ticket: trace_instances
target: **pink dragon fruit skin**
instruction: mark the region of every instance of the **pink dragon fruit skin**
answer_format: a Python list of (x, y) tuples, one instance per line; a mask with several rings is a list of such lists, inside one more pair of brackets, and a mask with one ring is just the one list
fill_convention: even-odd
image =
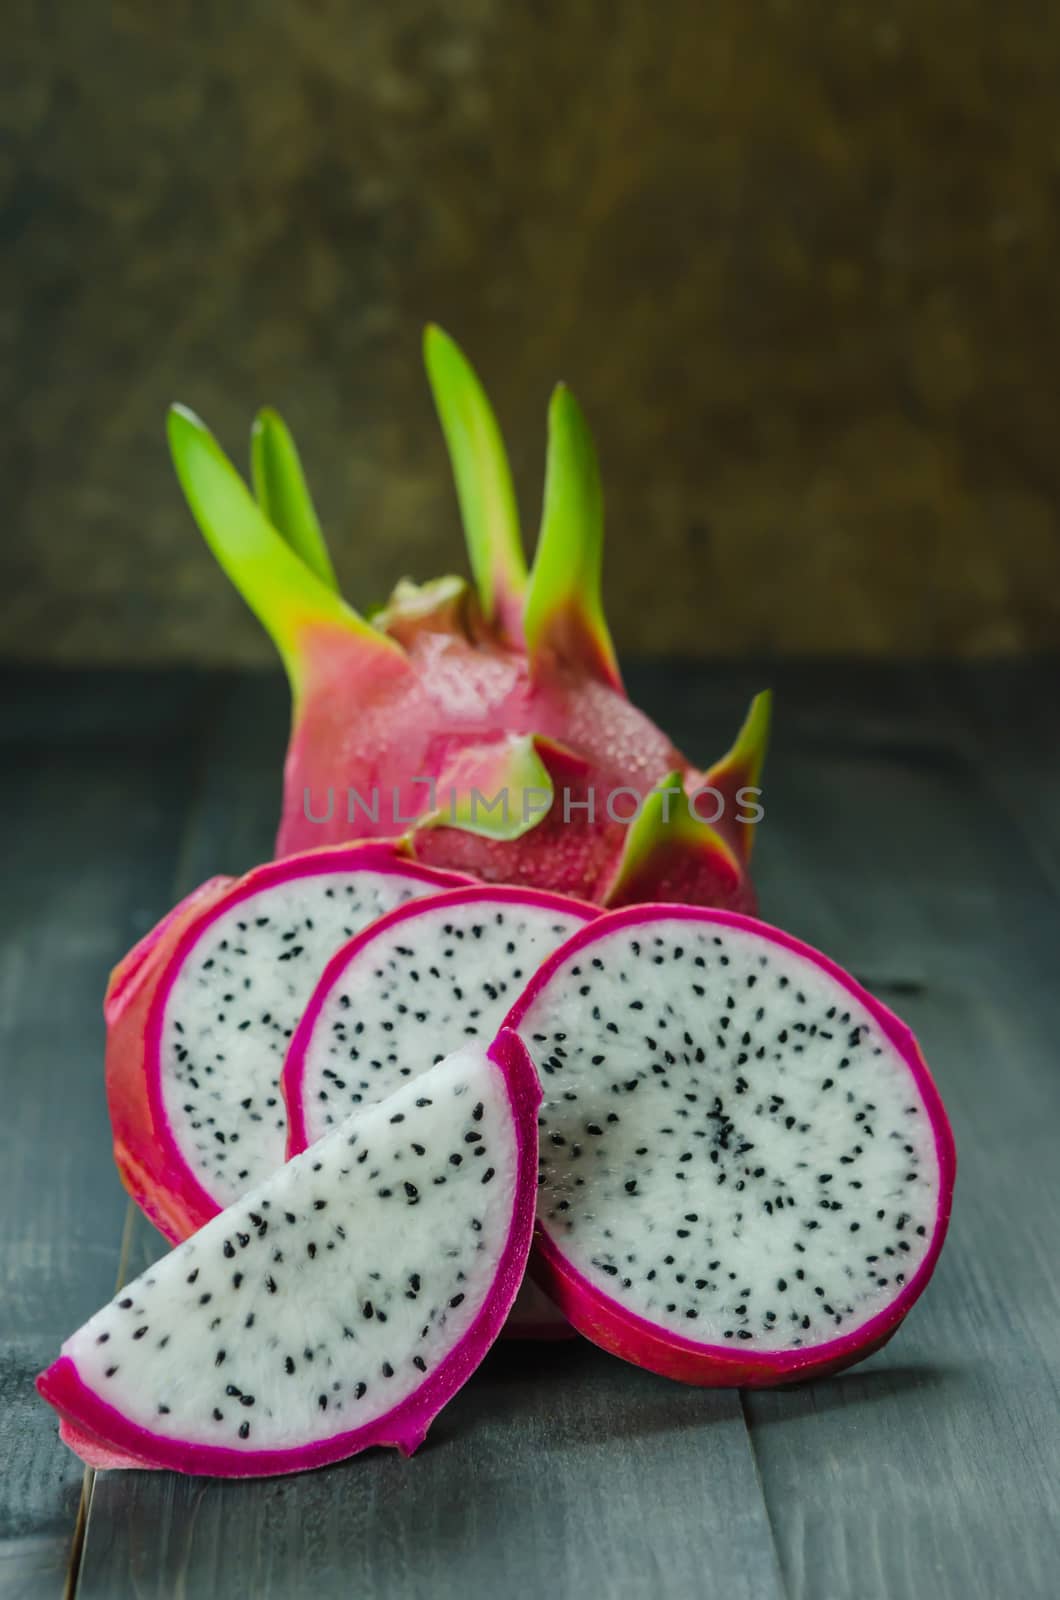
[[(475, 585), (447, 577), (419, 587), (402, 581), (386, 607), (368, 622), (341, 600), (292, 440), (277, 415), (263, 412), (253, 434), (254, 499), (199, 419), (180, 407), (170, 412), (169, 431), (174, 464), (192, 511), (219, 562), (275, 640), (288, 672), (294, 705), (277, 854), (352, 838), (406, 835), (418, 859), (485, 879), (547, 888), (609, 906), (649, 898), (754, 908), (748, 865), (754, 834), (754, 804), (768, 736), (769, 693), (757, 695), (736, 744), (713, 768), (699, 772), (625, 695), (600, 601), (604, 506), (595, 452), (581, 411), (565, 386), (552, 397), (543, 518), (533, 569), (526, 571), (510, 474), (498, 427), (480, 383), (456, 346), (436, 327), (426, 335), (425, 360), (455, 473)], [(475, 805), (475, 791), (489, 799), (508, 794), (508, 809)]]
[(291, 878), (314, 873), (354, 871), (399, 875), (415, 884), (415, 892), (424, 893), (465, 885), (468, 878), (422, 866), (390, 843), (352, 842), (256, 868), (241, 879), (214, 877), (181, 901), (113, 970), (103, 1004), (107, 1026), (106, 1085), (113, 1132), (115, 1160), (125, 1188), (158, 1229), (174, 1244), (184, 1239), (219, 1212), (221, 1206), (198, 1182), (170, 1130), (161, 1088), (161, 1038), (166, 999), (188, 953), (207, 932), (215, 918), (244, 898)]
[[(574, 958), (587, 967), (596, 949), (606, 955), (606, 942), (612, 935), (641, 937), (646, 948), (660, 918), (684, 928), (722, 935), (727, 929), (745, 930), (808, 963), (839, 986), (839, 991), (868, 1017), (908, 1070), (911, 1094), (926, 1117), (939, 1179), (934, 1221), (925, 1253), (907, 1282), (877, 1314), (846, 1333), (809, 1348), (743, 1351), (729, 1344), (696, 1342), (645, 1318), (584, 1276), (562, 1247), (563, 1234), (543, 1221), (539, 1188), (539, 1212), (530, 1267), (533, 1277), (578, 1331), (604, 1349), (636, 1365), (692, 1385), (707, 1387), (766, 1387), (830, 1375), (866, 1358), (889, 1341), (930, 1280), (945, 1238), (951, 1213), (956, 1169), (955, 1145), (947, 1114), (917, 1040), (907, 1026), (829, 958), (781, 930), (742, 915), (711, 909), (660, 903), (626, 907), (588, 923), (545, 960), (507, 1016), (504, 1025), (529, 1041), (528, 1029), (548, 1026), (534, 1006)], [(578, 1019), (568, 1005), (563, 1014), (564, 1026), (577, 1027)], [(651, 1129), (641, 1120), (638, 1133), (646, 1139)], [(623, 998), (637, 991), (631, 986), (623, 989)], [(547, 1120), (542, 1121), (543, 1148)]]

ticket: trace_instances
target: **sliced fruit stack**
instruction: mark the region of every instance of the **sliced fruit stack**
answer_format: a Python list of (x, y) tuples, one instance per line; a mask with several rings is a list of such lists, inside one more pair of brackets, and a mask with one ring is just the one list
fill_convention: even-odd
[(576, 1330), (621, 1358), (694, 1385), (769, 1385), (836, 1371), (882, 1346), (926, 1286), (946, 1232), (954, 1177), (953, 1143), (942, 1104), (911, 1032), (827, 958), (768, 925), (726, 910), (658, 903), (608, 912), (543, 890), (451, 882), (387, 846), (364, 842), (291, 857), (193, 894), (118, 966), (106, 995), (108, 1090), (119, 1169), (135, 1200), (177, 1246), (70, 1339), (38, 1387), (60, 1414), (63, 1439), (91, 1465), (163, 1467), (194, 1473), (255, 1476), (316, 1466), (382, 1443), (410, 1452), (504, 1328), (528, 1270), (538, 1295), (507, 1328), (524, 1336)]
[(769, 695), (758, 695), (731, 751), (700, 772), (626, 698), (601, 607), (602, 498), (593, 445), (574, 399), (561, 387), (552, 400), (543, 518), (536, 559), (527, 573), (500, 430), (474, 372), (445, 335), (428, 332), (427, 367), (454, 465), (474, 579), (400, 586), (370, 622), (343, 603), (291, 436), (272, 412), (254, 428), (253, 495), (192, 414), (175, 411), (169, 432), (181, 484), (211, 548), (280, 647), (295, 703), (278, 859), (238, 879), (214, 878), (181, 902), (114, 970), (105, 1000), (107, 1089), (118, 1169), (131, 1197), (175, 1247), (71, 1337), (37, 1386), (59, 1414), (61, 1436), (88, 1464), (252, 1477), (318, 1466), (382, 1443), (410, 1453), (498, 1336), (583, 1335), (620, 1358), (693, 1385), (771, 1385), (833, 1372), (877, 1350), (895, 1331), (928, 1282), (948, 1226), (956, 1161), (946, 1113), (911, 1032), (828, 958), (747, 914), (755, 908), (749, 865), (769, 717)]

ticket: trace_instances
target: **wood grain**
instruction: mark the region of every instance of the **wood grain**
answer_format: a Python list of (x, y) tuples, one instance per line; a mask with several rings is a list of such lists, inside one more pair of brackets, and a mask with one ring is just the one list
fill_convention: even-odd
[(126, 1203), (113, 1168), (103, 1087), (101, 997), (109, 967), (167, 906), (180, 823), (194, 780), (205, 684), (189, 675), (153, 681), (45, 674), (31, 680), (7, 671), (0, 680), (6, 709), (0, 742), (5, 780), (0, 787), (0, 825), (5, 844), (4, 915), (0, 929), (0, 1042), (5, 1087), (0, 1132), (0, 1279), (4, 1283), (0, 1352), (0, 1596), (21, 1600), (58, 1595), (62, 1589), (82, 1488), (82, 1464), (59, 1444), (54, 1418), (36, 1397), (32, 1378), (56, 1355), (62, 1338), (114, 1291)]
[(736, 1395), (683, 1390), (648, 1374), (622, 1368), (581, 1341), (568, 1347), (498, 1349), (445, 1412), (421, 1452), (411, 1462), (381, 1451), (304, 1478), (237, 1484), (141, 1474), (97, 1476), (79, 1595), (82, 1600), (162, 1599), (176, 1593), (224, 1595), (225, 1600), (286, 1600), (290, 1595), (371, 1596), (373, 1600), (448, 1600), (469, 1595), (526, 1594), (619, 1597), (695, 1595), (709, 1572), (712, 1592), (739, 1600), (771, 1600), (782, 1593)]

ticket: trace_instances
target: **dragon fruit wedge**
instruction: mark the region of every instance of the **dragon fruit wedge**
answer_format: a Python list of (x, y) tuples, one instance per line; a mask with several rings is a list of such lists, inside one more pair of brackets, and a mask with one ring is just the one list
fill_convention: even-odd
[(464, 1383), (496, 1338), (522, 1279), (531, 1237), (536, 1179), (538, 1078), (526, 1050), (513, 1034), (501, 1034), (489, 1048), (470, 1043), (375, 1105), (359, 1110), (307, 1153), (285, 1165), (129, 1285), (66, 1342), (58, 1360), (37, 1380), (41, 1394), (61, 1413), (63, 1438), (92, 1466), (136, 1465), (223, 1476), (261, 1476), (315, 1467), (381, 1444), (414, 1452), (438, 1412)]
[(468, 882), (462, 876), (422, 866), (392, 844), (365, 842), (317, 850), (259, 867), (240, 879), (214, 878), (186, 898), (120, 962), (112, 974), (103, 1008), (107, 1027), (106, 1079), (116, 1161), (125, 1186), (149, 1218), (173, 1243), (185, 1237), (274, 1171), (285, 1160), (286, 1122), (278, 1081), (286, 1049), (312, 989), (335, 949), (382, 913), (411, 899)]
[(598, 913), (595, 907), (542, 890), (479, 885), (456, 889), (398, 907), (346, 943), (330, 961), (308, 1003), (289, 1047), (280, 1082), (287, 1109), (288, 1154), (298, 1154), (344, 1119), (357, 1107), (388, 1095), (411, 1071), (410, 1063), (439, 1061), (446, 1041), (493, 1038), (511, 1006), (546, 956)]
[(732, 750), (707, 771), (698, 771), (625, 696), (601, 603), (603, 500), (594, 446), (577, 403), (563, 385), (552, 396), (543, 515), (533, 568), (526, 570), (512, 482), (500, 432), (488, 401), (465, 357), (439, 328), (427, 329), (425, 362), (455, 474), (475, 587), (451, 576), (419, 586), (402, 580), (387, 605), (367, 620), (342, 601), (293, 441), (275, 412), (261, 413), (252, 435), (253, 496), (198, 418), (180, 406), (170, 411), (169, 436), (174, 463), (189, 505), (212, 551), (279, 648), (291, 684), (293, 707), (278, 855), (353, 837), (408, 836), (419, 860), (484, 878), (550, 888), (609, 906), (650, 898), (754, 909), (748, 869), (769, 720), (769, 695), (757, 695)]
[(506, 1019), (529, 1047), (543, 1080), (534, 1275), (576, 1328), (605, 1349), (651, 1370), (699, 1385), (766, 1386), (834, 1372), (870, 1354), (890, 1338), (929, 1280), (947, 1230), (955, 1171), (954, 1144), (944, 1109), (912, 1033), (829, 959), (786, 934), (740, 915), (692, 907), (645, 905), (605, 914), (581, 929), (546, 960)]

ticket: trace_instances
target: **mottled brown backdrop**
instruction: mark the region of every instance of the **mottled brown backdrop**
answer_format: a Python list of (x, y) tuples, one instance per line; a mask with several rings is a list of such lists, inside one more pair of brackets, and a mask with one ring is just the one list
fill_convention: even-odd
[(62, 660), (260, 659), (269, 647), (212, 562), (186, 515), (166, 458), (161, 419), (170, 398), (192, 403), (243, 460), (251, 412), (265, 400), (282, 408), (300, 438), (349, 597), (372, 603), (404, 572), (423, 578), (463, 562), (447, 466), (419, 364), (420, 325), (436, 317), (464, 343), (485, 376), (510, 441), (527, 531), (537, 525), (548, 388), (561, 375), (577, 389), (597, 432), (609, 495), (608, 607), (623, 650), (1005, 654), (1060, 643), (1058, 232), (1060, 228), (1060, 9), (1044, 0), (857, 0), (450, 0), (117, 3), (15, 0), (6, 10), (1, 119), (4, 514), (0, 626), (9, 653)]

